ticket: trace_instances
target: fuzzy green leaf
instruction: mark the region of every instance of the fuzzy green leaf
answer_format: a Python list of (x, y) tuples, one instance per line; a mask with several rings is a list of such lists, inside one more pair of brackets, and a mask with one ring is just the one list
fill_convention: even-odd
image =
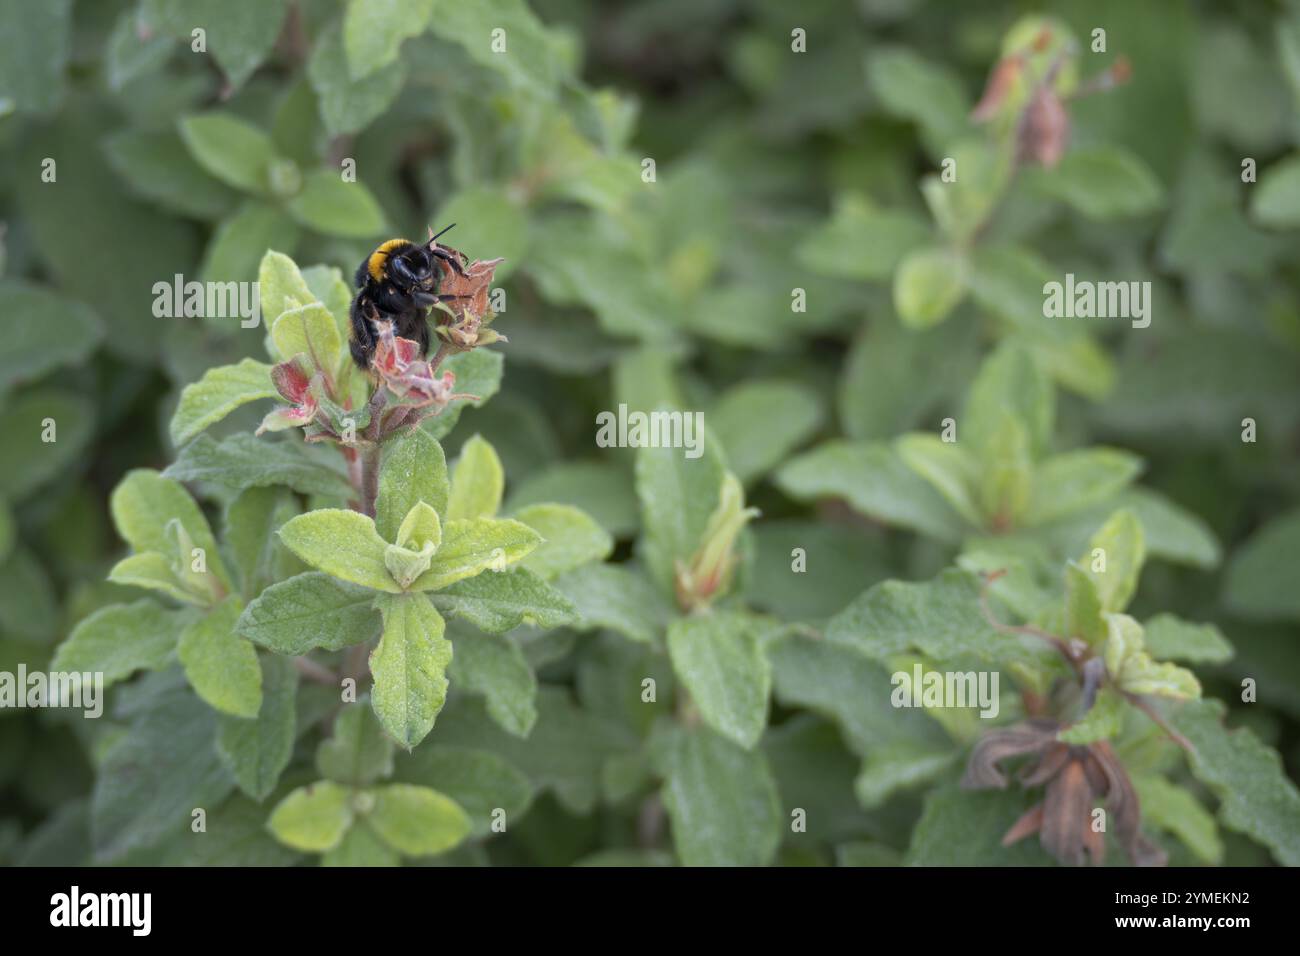
[(200, 380), (185, 387), (170, 425), (170, 434), (173, 443), (178, 446), (183, 445), (205, 429), (224, 418), (237, 408), (252, 401), (278, 397), (270, 376), (271, 366), (246, 357), (237, 364), (209, 369)]
[(319, 745), (316, 755), (316, 765), (322, 776), (339, 783), (354, 786), (364, 786), (389, 777), (393, 771), (393, 743), (384, 733), (376, 715), (368, 700), (360, 700), (344, 706), (334, 723), (333, 736)]
[(468, 836), (472, 828), (470, 818), (457, 803), (442, 793), (426, 787), (397, 783), (381, 787), (374, 791), (375, 804), (366, 821), (387, 844), (405, 856), (430, 856), (449, 851)]
[(782, 837), (781, 805), (766, 760), (760, 751), (747, 751), (704, 727), (676, 733), (664, 758), (662, 800), (671, 820), (674, 846), (682, 863), (687, 866), (759, 866), (771, 863)]
[(520, 560), (535, 550), (541, 542), (541, 537), (529, 527), (513, 519), (478, 519), (471, 521), (448, 521), (444, 527), (442, 544), (434, 554), (429, 568), (412, 583), (411, 590), (420, 591), (440, 589), (463, 579), (472, 577), (490, 568), (499, 571)]
[(1188, 761), (1195, 776), (1209, 787), (1222, 802), (1219, 815), (1226, 826), (1249, 835), (1270, 848), (1279, 862), (1288, 866), (1300, 866), (1300, 792), (1285, 774), (1278, 754), (1260, 741), (1249, 728), (1228, 730), (1223, 723), (1225, 707), (1218, 701), (1187, 702), (1171, 712), (1173, 725), (1194, 745)]
[(410, 749), (427, 735), (446, 699), (448, 682), (446, 672), (452, 658), (452, 645), (444, 636), (445, 623), (426, 596), (418, 593), (390, 597), (381, 595), (375, 602), (383, 617), (383, 632), (379, 643), (370, 655), (370, 670), (374, 677), (372, 705), (385, 730), (403, 747)]
[(573, 569), (606, 558), (613, 549), (613, 541), (609, 534), (585, 512), (575, 506), (560, 504), (538, 504), (525, 507), (515, 515), (516, 519), (536, 531), (543, 540), (539, 547), (523, 560), (523, 567), (548, 580)]
[(253, 718), (258, 715), (262, 702), (262, 673), (255, 648), (234, 630), (241, 611), (240, 601), (232, 597), (225, 600), (206, 616), (188, 626), (180, 635), (177, 650), (187, 678), (201, 698), (218, 710), (238, 717)]
[(218, 723), (217, 750), (241, 790), (251, 798), (261, 801), (273, 791), (292, 756), (296, 727), (297, 672), (289, 659), (267, 656), (260, 659), (261, 669), (262, 705), (255, 719), (223, 715)]
[(235, 627), (240, 635), (279, 654), (294, 656), (306, 654), (313, 649), (337, 650), (371, 639), (379, 630), (380, 620), (373, 607), (374, 592), (368, 588), (342, 581), (324, 572), (310, 571), (279, 582), (266, 589), (246, 607)]
[(395, 439), (385, 447), (381, 465), (375, 524), (382, 539), (395, 542), (402, 521), (418, 501), (424, 501), (443, 517), (447, 517), (450, 486), (444, 452), (439, 442), (420, 429), (414, 429)]
[(285, 545), (309, 565), (343, 580), (377, 590), (396, 593), (401, 590), (391, 576), (385, 563), (386, 542), (376, 532), (374, 520), (357, 512), (344, 509), (321, 509), (296, 516), (280, 528), (279, 535)]
[(293, 790), (273, 810), (267, 824), (274, 836), (285, 845), (307, 852), (325, 852), (338, 845), (353, 822), (354, 817), (351, 790), (326, 780)]
[(50, 665), (52, 670), (101, 672), (106, 687), (140, 670), (159, 670), (166, 666), (176, 647), (178, 636), (193, 617), (194, 611), (165, 609), (149, 599), (127, 604), (109, 605), (81, 620), (57, 650)]
[(476, 434), (465, 443), (453, 469), (446, 515), (447, 519), (493, 518), (499, 511), (504, 488), (504, 471), (499, 457), (489, 442)]
[(524, 567), (518, 567), (505, 572), (486, 573), (462, 580), (428, 596), (442, 614), (464, 619), (486, 633), (502, 633), (524, 625), (545, 629), (576, 623), (578, 610), (565, 594)]
[(455, 656), (451, 671), (452, 681), (459, 687), (484, 696), (488, 713), (508, 733), (521, 738), (527, 737), (537, 719), (536, 702), (537, 682), (532, 669), (524, 657), (518, 645), (507, 636), (486, 634), (469, 634), (457, 640)]
[(676, 619), (668, 627), (667, 644), (674, 671), (690, 693), (706, 724), (725, 737), (747, 749), (754, 748), (766, 727), (771, 678), (771, 669), (750, 620), (738, 614), (715, 612)]

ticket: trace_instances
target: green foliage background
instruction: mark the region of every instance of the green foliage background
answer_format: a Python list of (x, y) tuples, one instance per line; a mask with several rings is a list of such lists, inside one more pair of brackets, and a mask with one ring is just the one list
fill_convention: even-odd
[[(1033, 671), (1038, 658), (979, 617), (973, 571), (1012, 568), (996, 595), (1003, 619), (1060, 617), (1061, 572), (1118, 508), (1139, 521), (1105, 526), (1132, 561), (1131, 594), (1100, 609), (1145, 620), (1147, 651), (1189, 665), (1243, 735), (1225, 736), (1216, 703), (1171, 704), (1170, 719), (1197, 747), (1188, 759), (1131, 711), (1113, 728), (1143, 800), (1147, 830), (1177, 863), (1300, 863), (1300, 646), (1300, 313), (1296, 298), (1300, 176), (1300, 9), (1288, 3), (1083, 0), (1047, 3), (485, 0), (112, 0), (0, 0), (0, 671), (42, 668), (77, 625), (106, 608), (130, 651), (101, 721), (61, 711), (0, 711), (0, 862), (254, 863), (345, 862), (563, 863), (1051, 863), (1033, 839), (1005, 849), (997, 841), (1030, 802), (1021, 791), (965, 792), (955, 786), (980, 721), (888, 709), (888, 671), (910, 661)], [(377, 240), (458, 222), (448, 241), (474, 258), (502, 257), (504, 376), (442, 439), (450, 462), (476, 433), (496, 449), (506, 473), (504, 515), (547, 501), (585, 508), (599, 543), (568, 592), (583, 617), (490, 638), (461, 622), (447, 705), (429, 736), (408, 755), (356, 707), (328, 726), (336, 695), (295, 679), (284, 658), (262, 653), (262, 720), (297, 726), (274, 772), (231, 771), (213, 742), (245, 731), (187, 658), (186, 612), (105, 577), (125, 552), (107, 503), (126, 472), (176, 461), (170, 423), (182, 389), (211, 368), (264, 357), (264, 333), (224, 320), (154, 318), (154, 282), (256, 279), (266, 250), (351, 272)], [(1083, 81), (1128, 57), (1131, 82), (1069, 103), (1071, 144), (1060, 166), (997, 178), (999, 131), (967, 119), (1011, 27), (1029, 11), (1058, 16), (1080, 41)], [(716, 498), (724, 461), (762, 515), (741, 536), (738, 589), (707, 623), (676, 616), (653, 555), (691, 553), (670, 539), (682, 513)], [(619, 406), (702, 409), (712, 432), (709, 477), (681, 477), (688, 499), (655, 500), (658, 463), (592, 444), (596, 413)], [(1042, 285), (1065, 274), (1153, 283), (1154, 322), (1042, 319)], [(266, 408), (244, 406), (187, 447), (179, 471), (218, 528), (242, 489), (202, 471), (195, 448), (241, 448)], [(368, 835), (330, 840), (358, 787), (375, 785)], [(958, 461), (933, 439), (950, 414), (971, 451)], [(925, 183), (946, 156), (959, 157), (959, 185), (948, 195)], [(284, 481), (290, 515), (332, 492)], [(672, 718), (676, 683), (690, 684), (697, 709)], [(211, 815), (206, 840), (189, 833), (194, 806)], [(269, 581), (304, 570), (284, 551)], [(326, 775), (307, 813), (296, 789)], [(645, 676), (656, 677), (660, 705), (640, 702)], [(1258, 703), (1240, 704), (1242, 678), (1258, 681)], [(507, 809), (507, 833), (487, 829), (494, 807)], [(190, 50), (193, 26), (206, 27), (207, 52)], [(358, 184), (341, 184), (342, 160), (355, 159)], [(1107, 30), (1107, 53), (1089, 51), (1095, 27)], [(807, 550), (807, 572), (791, 573), (793, 548)], [(46, 417), (58, 421), (57, 442), (39, 440)], [(806, 30), (807, 53), (791, 51), (792, 29)], [(1240, 440), (1245, 417), (1258, 422), (1257, 442)], [(791, 832), (793, 809), (806, 810), (807, 832)], [(1247, 156), (1260, 181), (1241, 182)]]

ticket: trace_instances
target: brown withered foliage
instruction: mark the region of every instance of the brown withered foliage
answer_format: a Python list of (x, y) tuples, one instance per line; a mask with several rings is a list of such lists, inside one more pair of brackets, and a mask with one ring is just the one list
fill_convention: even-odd
[(1056, 740), (1061, 724), (1049, 719), (1035, 719), (987, 734), (975, 745), (961, 785), (969, 789), (1005, 789), (1009, 782), (1000, 765), (1004, 761), (1022, 757), (1030, 758), (1017, 777), (1024, 788), (1044, 787), (1044, 798), (1016, 821), (1003, 837), (1002, 845), (1009, 845), (1038, 832), (1042, 847), (1059, 862), (1070, 865), (1101, 864), (1105, 855), (1105, 834), (1093, 830), (1093, 809), (1103, 802), (1115, 836), (1134, 865), (1165, 865), (1166, 855), (1140, 833), (1141, 815), (1139, 799), (1126, 772), (1108, 742), (1100, 741), (1087, 745), (1072, 745)]

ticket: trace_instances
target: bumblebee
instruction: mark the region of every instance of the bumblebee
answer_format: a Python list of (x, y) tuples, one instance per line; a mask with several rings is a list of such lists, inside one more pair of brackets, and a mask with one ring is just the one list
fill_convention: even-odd
[(365, 371), (371, 366), (379, 336), (378, 321), (392, 322), (397, 337), (415, 340), (419, 343), (422, 355), (427, 355), (430, 342), (430, 330), (427, 319), (429, 307), (456, 296), (439, 296), (438, 290), (445, 276), (451, 271), (464, 276), (463, 268), (456, 254), (437, 243), (436, 239), (452, 228), (453, 223), (421, 245), (402, 239), (390, 239), (379, 245), (358, 267), (355, 277), (356, 294), (350, 312), (350, 350), (356, 364)]

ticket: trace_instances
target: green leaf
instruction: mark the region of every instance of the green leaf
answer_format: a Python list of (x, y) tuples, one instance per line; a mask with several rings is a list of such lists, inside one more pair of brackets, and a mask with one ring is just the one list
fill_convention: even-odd
[(765, 649), (772, 666), (775, 694), (784, 704), (808, 709), (832, 719), (839, 726), (845, 741), (855, 753), (865, 756), (889, 745), (910, 744), (922, 747), (932, 753), (951, 753), (952, 747), (947, 737), (935, 722), (918, 709), (899, 709), (889, 706), (894, 686), (886, 669), (852, 648), (829, 640), (816, 640), (800, 635), (787, 635), (769, 642)]
[(432, 507), (440, 516), (447, 515), (450, 489), (444, 452), (439, 442), (420, 429), (412, 429), (386, 445), (381, 464), (375, 523), (379, 533), (385, 541), (395, 541), (401, 522), (418, 501), (423, 501)]
[(1144, 626), (1144, 638), (1146, 646), (1153, 657), (1163, 660), (1173, 659), (1195, 663), (1221, 663), (1233, 657), (1233, 648), (1214, 624), (1196, 624), (1182, 620), (1171, 614), (1163, 613), (1149, 619)]
[(381, 839), (364, 817), (350, 827), (337, 846), (325, 852), (320, 861), (321, 867), (391, 867), (401, 865), (400, 855)]
[(298, 307), (287, 309), (277, 317), (271, 327), (271, 338), (281, 358), (287, 360), (300, 353), (306, 353), (316, 367), (331, 373), (338, 366), (342, 343), (334, 317), (325, 306), (317, 302), (311, 302)]
[(914, 827), (904, 864), (912, 866), (1045, 866), (1052, 862), (1036, 839), (1024, 839), (1008, 847), (1001, 846), (1002, 836), (1031, 805), (1023, 790), (967, 791), (950, 786), (933, 789), (926, 797), (921, 817)]
[[(293, 250), (298, 242), (299, 228), (279, 207), (258, 199), (250, 199), (218, 225), (205, 251), (200, 271), (203, 282), (225, 283), (250, 281), (256, 273), (259, 252), (269, 247)], [(246, 317), (227, 308), (228, 315), (207, 316), (208, 320), (219, 325), (223, 320), (229, 323), (237, 319), (242, 327)], [(257, 315), (247, 317), (256, 320)]]
[(976, 499), (978, 464), (960, 447), (931, 434), (914, 433), (901, 436), (893, 443), (898, 456), (909, 468), (939, 492), (952, 508), (974, 527), (981, 527), (985, 524), (980, 505)]
[(369, 640), (378, 632), (380, 621), (373, 607), (374, 592), (368, 588), (345, 582), (323, 572), (313, 571), (297, 575), (268, 587), (246, 607), (235, 627), (240, 635), (279, 654), (294, 656), (303, 655), (314, 649), (337, 650)]
[(291, 791), (274, 809), (266, 825), (280, 842), (295, 849), (307, 852), (325, 852), (339, 845), (354, 819), (351, 790), (334, 783), (323, 781)]
[(522, 560), (523, 566), (547, 581), (572, 569), (606, 558), (613, 549), (613, 541), (609, 534), (584, 511), (571, 505), (557, 504), (538, 504), (525, 507), (515, 515), (516, 519), (536, 531), (543, 540), (539, 547)]
[(1170, 663), (1155, 663), (1145, 649), (1143, 630), (1140, 624), (1128, 615), (1114, 613), (1107, 614), (1108, 632), (1104, 653), (1106, 669), (1118, 688), (1130, 694), (1159, 696), (1183, 699), (1201, 697), (1201, 687), (1195, 676), (1189, 671)]
[(344, 509), (321, 509), (296, 516), (281, 527), (279, 534), (283, 543), (309, 565), (343, 580), (377, 590), (396, 593), (401, 590), (389, 573), (385, 561), (386, 542), (377, 533), (373, 519), (357, 512)]
[(219, 0), (146, 0), (143, 9), (143, 20), (161, 31), (182, 39), (188, 44), (191, 40), (191, 30), (198, 24), (205, 29), (208, 50), (226, 76), (230, 89), (238, 89), (265, 60), (272, 50), (288, 8), (286, 0), (268, 0), (254, 4), (230, 3)]
[(534, 551), (541, 542), (540, 536), (526, 525), (511, 519), (477, 519), (472, 521), (449, 521), (443, 528), (443, 542), (433, 556), (429, 568), (412, 583), (411, 590), (419, 591), (436, 590), (489, 569), (502, 570)]
[(504, 360), (502, 354), (485, 348), (477, 348), (470, 351), (451, 355), (440, 367), (440, 371), (453, 371), (457, 392), (478, 396), (475, 400), (468, 402), (456, 402), (439, 415), (424, 419), (419, 427), (431, 438), (440, 440), (452, 431), (465, 407), (480, 408), (500, 390)]
[(563, 503), (576, 505), (589, 513), (612, 535), (622, 537), (633, 533), (638, 525), (638, 508), (634, 492), (625, 472), (613, 463), (563, 462), (554, 464), (524, 479), (513, 491), (507, 502), (506, 511), (513, 513), (530, 504), (545, 503)]
[(207, 608), (211, 604), (214, 596), (211, 591), (191, 589), (178, 575), (171, 561), (163, 554), (156, 552), (128, 555), (109, 570), (108, 580), (116, 584), (161, 592), (181, 602)]
[(375, 804), (367, 819), (368, 823), (385, 842), (405, 856), (430, 856), (445, 852), (459, 844), (471, 831), (471, 821), (463, 809), (449, 797), (430, 788), (398, 783), (387, 785), (374, 791)]
[(920, 652), (932, 661), (941, 662), (972, 658), (1005, 666), (1012, 663), (1041, 665), (1046, 645), (1028, 644), (1026, 639), (997, 630), (984, 617), (980, 599), (981, 583), (976, 575), (951, 568), (929, 582), (884, 581), (867, 590), (827, 623), (825, 639), (853, 647), (879, 661), (912, 649)]
[(276, 657), (265, 657), (260, 660), (263, 701), (255, 720), (223, 715), (218, 723), (217, 750), (242, 792), (260, 802), (273, 791), (292, 756), (296, 727), (297, 673), (291, 661)]
[(1145, 826), (1173, 834), (1201, 860), (1210, 865), (1219, 865), (1222, 861), (1224, 849), (1214, 817), (1191, 793), (1156, 774), (1134, 775), (1132, 780), (1141, 805), (1143, 822)]
[(167, 665), (176, 646), (178, 635), (190, 621), (193, 611), (165, 609), (151, 600), (142, 599), (129, 604), (114, 604), (100, 609), (80, 621), (56, 651), (50, 666), (52, 670), (102, 673), (105, 688), (140, 670), (160, 670)]
[(959, 255), (949, 249), (929, 247), (912, 251), (901, 262), (895, 274), (893, 288), (894, 307), (903, 325), (913, 329), (924, 329), (942, 322), (961, 301), (966, 293), (966, 264)]
[(687, 866), (761, 866), (772, 862), (781, 839), (781, 806), (767, 763), (760, 751), (748, 751), (703, 727), (677, 733), (671, 742), (663, 770), (664, 784), (661, 796), (672, 823), (673, 841), (681, 862)]
[(344, 181), (338, 171), (320, 170), (306, 175), (301, 192), (289, 200), (287, 207), (292, 216), (301, 224), (325, 235), (362, 239), (375, 236), (386, 230), (386, 220), (382, 209), (368, 189), (358, 181)]
[(383, 632), (379, 643), (370, 656), (370, 670), (374, 677), (373, 707), (386, 731), (401, 745), (409, 750), (427, 735), (445, 701), (448, 683), (445, 673), (452, 658), (452, 646), (444, 637), (445, 623), (425, 595), (408, 594), (394, 597), (380, 595), (375, 602), (383, 617)]
[(1043, 192), (1063, 201), (1088, 218), (1101, 221), (1138, 216), (1158, 210), (1163, 200), (1163, 189), (1151, 170), (1134, 154), (1113, 145), (1070, 150), (1054, 169), (1044, 171), (1035, 181)]
[(1260, 741), (1251, 730), (1244, 728), (1229, 731), (1223, 724), (1225, 708), (1221, 702), (1205, 700), (1185, 703), (1171, 711), (1172, 724), (1194, 745), (1188, 759), (1194, 775), (1221, 799), (1220, 818), (1230, 828), (1247, 834), (1271, 849), (1277, 861), (1287, 866), (1300, 866), (1300, 793), (1285, 774), (1278, 754)]
[(6, 636), (34, 642), (45, 642), (53, 638), (59, 628), (59, 611), (52, 583), (43, 566), (30, 551), (19, 543), (12, 547), (8, 556), (0, 565), (0, 632)]
[(317, 298), (309, 286), (302, 272), (288, 255), (269, 249), (261, 259), (258, 272), (260, 303), (265, 323), (269, 329), (283, 312), (314, 302)]
[(665, 593), (673, 593), (676, 561), (688, 562), (700, 544), (710, 518), (718, 503), (724, 475), (723, 463), (718, 455), (708, 449), (698, 458), (687, 458), (682, 448), (638, 448), (636, 460), (636, 491), (641, 504), (644, 535), (642, 547), (648, 570)]
[(66, 296), (19, 279), (2, 279), (0, 283), (0, 313), (8, 318), (6, 335), (0, 343), (0, 395), (17, 384), (38, 380), (46, 373), (59, 366), (80, 364), (94, 349), (104, 335), (102, 322), (90, 308)]
[(623, 565), (607, 564), (591, 564), (571, 571), (557, 579), (553, 584), (572, 601), (581, 619), (580, 628), (590, 630), (607, 627), (637, 642), (652, 643), (666, 626), (675, 609), (668, 600), (644, 575)]
[(769, 691), (771, 687), (771, 669), (750, 620), (738, 614), (715, 612), (676, 619), (668, 626), (667, 645), (674, 670), (690, 694), (706, 724), (725, 737), (746, 749), (754, 748), (766, 727)]
[(316, 42), (307, 69), (308, 78), (319, 99), (320, 113), (330, 137), (358, 132), (367, 126), (389, 107), (401, 91), (406, 75), (404, 65), (399, 59), (361, 79), (355, 80), (350, 77), (341, 31), (329, 28)]
[(14, 2), (0, 3), (0, 102), (17, 111), (36, 114), (49, 113), (57, 108), (63, 96), (63, 76), (71, 45), (72, 0), (54, 0), (35, 6)]
[(321, 742), (316, 753), (316, 767), (323, 776), (338, 783), (353, 786), (365, 786), (391, 776), (394, 768), (394, 749), (392, 741), (386, 736), (368, 700), (359, 700), (350, 704), (345, 704), (334, 723), (332, 738)]
[(533, 787), (527, 777), (505, 760), (491, 751), (441, 746), (421, 748), (409, 755), (403, 755), (397, 769), (398, 778), (409, 783), (434, 785), (465, 810), (471, 821), (475, 837), (489, 835), (498, 810), (504, 811), (507, 826), (526, 811), (533, 795)]
[(228, 113), (212, 112), (181, 118), (178, 128), (181, 136), (194, 159), (210, 174), (219, 180), (244, 192), (262, 194), (270, 192), (269, 167), (276, 158), (275, 149), (269, 137), (261, 130), (240, 118)]
[[(220, 553), (207, 521), (194, 500), (179, 482), (148, 469), (136, 469), (128, 473), (110, 495), (110, 508), (115, 526), (122, 537), (138, 552), (174, 553), (173, 542), (166, 530), (169, 522), (176, 518), (195, 547), (203, 550), (207, 567), (228, 587), (231, 583), (222, 563)], [(183, 556), (188, 563), (190, 555)]]
[[(498, 71), (517, 86), (544, 95), (551, 94), (559, 80), (572, 72), (565, 42), (546, 29), (524, 0), (486, 0), (473, 4), (461, 4), (439, 0), (429, 21), (429, 32), (442, 39), (459, 44), (473, 61), (492, 70)], [(492, 42), (494, 29), (503, 30), (507, 45), (504, 52), (494, 52)]]
[(745, 484), (767, 473), (816, 432), (823, 420), (821, 401), (813, 390), (799, 383), (774, 380), (756, 380), (743, 383), (725, 392), (707, 416), (712, 434), (716, 435), (726, 452), (729, 469)]
[(285, 441), (271, 442), (246, 433), (237, 433), (218, 442), (209, 435), (201, 435), (184, 447), (163, 474), (167, 478), (190, 482), (209, 481), (237, 491), (273, 485), (284, 485), (302, 494), (346, 499), (355, 496), (355, 491), (342, 472), (315, 462), (300, 445)]
[(183, 389), (178, 406), (171, 420), (170, 433), (173, 444), (182, 445), (244, 404), (262, 399), (278, 397), (271, 379), (269, 365), (246, 358), (235, 365), (222, 366), (209, 369), (198, 382), (189, 384)]
[(1254, 620), (1285, 619), (1300, 620), (1300, 588), (1296, 587), (1296, 555), (1300, 553), (1300, 510), (1294, 510), (1272, 520), (1254, 533), (1234, 552), (1228, 566), (1223, 600), (1238, 614)]
[(1098, 693), (1091, 708), (1084, 716), (1057, 734), (1058, 739), (1066, 743), (1081, 745), (1112, 738), (1118, 735), (1122, 729), (1125, 711), (1127, 707), (1123, 697), (1108, 688), (1102, 688)]
[(947, 68), (927, 61), (903, 46), (873, 50), (866, 60), (868, 82), (877, 99), (888, 112), (916, 122), (922, 129), (927, 147), (933, 156), (949, 145), (968, 128), (969, 105), (960, 82)]
[[(458, 697), (439, 719), (437, 744), (490, 750), (524, 772), (539, 789), (551, 789), (564, 807), (577, 814), (591, 814), (601, 793), (602, 768), (608, 758), (637, 746), (626, 727), (575, 705), (567, 688), (542, 683), (538, 689), (538, 720), (526, 741), (506, 733), (490, 718), (483, 703), (477, 697)], [(415, 752), (418, 761), (423, 749)]]
[(505, 572), (484, 574), (462, 580), (428, 596), (442, 614), (463, 619), (482, 631), (489, 633), (502, 633), (524, 625), (544, 629), (556, 628), (577, 622), (577, 610), (574, 604), (558, 589), (522, 566)]
[(1131, 511), (1124, 509), (1114, 513), (1092, 538), (1085, 553), (1078, 562), (1095, 583), (1103, 611), (1112, 612), (1122, 611), (1128, 604), (1136, 590), (1145, 556), (1145, 545), (1142, 525)]
[(1095, 649), (1104, 646), (1108, 632), (1100, 595), (1092, 577), (1076, 563), (1070, 561), (1065, 570), (1065, 636), (1083, 640)]
[(488, 713), (497, 724), (515, 737), (526, 738), (537, 720), (536, 704), (537, 682), (532, 669), (516, 643), (505, 636), (486, 634), (467, 634), (456, 642), (456, 651), (450, 677), (457, 686), (484, 696)]
[[(239, 195), (223, 183), (208, 174), (192, 157), (177, 132), (173, 129), (153, 130), (126, 129), (108, 138), (104, 143), (105, 156), (115, 172), (126, 182), (134, 193), (167, 209), (190, 217), (216, 221), (231, 212)], [(166, 43), (169, 54), (173, 45)]]
[(1010, 159), (1012, 151), (999, 144), (984, 138), (969, 138), (930, 147), (935, 158), (952, 159), (956, 180), (947, 183), (937, 172), (924, 176), (921, 183), (921, 192), (941, 233), (960, 248), (969, 249), (975, 242), (981, 230), (990, 222), (1009, 184), (1013, 169)]
[(140, 76), (156, 71), (166, 63), (176, 47), (171, 37), (157, 34), (141, 37), (137, 27), (138, 22), (136, 9), (128, 9), (119, 14), (105, 47), (105, 73), (109, 87), (115, 92), (121, 91), (126, 84)]
[(253, 718), (258, 715), (262, 702), (262, 673), (255, 648), (235, 632), (235, 625), (241, 610), (239, 599), (231, 597), (225, 600), (204, 617), (189, 625), (180, 635), (177, 650), (187, 679), (202, 699), (218, 710), (238, 717)]
[(1262, 174), (1259, 183), (1252, 190), (1250, 209), (1252, 219), (1262, 226), (1278, 229), (1292, 229), (1300, 225), (1300, 156), (1291, 155), (1266, 169)]
[(865, 280), (883, 280), (891, 277), (899, 263), (907, 254), (925, 244), (932, 232), (923, 220), (911, 213), (889, 209), (879, 209), (868, 197), (855, 193), (838, 196), (830, 220), (806, 238), (799, 246), (796, 254), (803, 265), (822, 274), (843, 278)]
[(960, 424), (962, 440), (970, 442), (978, 452), (995, 447), (1008, 415), (1026, 430), (1031, 456), (1035, 459), (1043, 457), (1050, 444), (1055, 416), (1055, 401), (1051, 383), (1025, 351), (1011, 342), (1001, 346), (983, 363), (967, 397)]
[(245, 597), (260, 594), (267, 583), (283, 578), (301, 569), (301, 564), (280, 542), (276, 533), (280, 526), (300, 512), (297, 502), (285, 488), (248, 488), (227, 505), (224, 518), (224, 542), (241, 576)]
[(464, 445), (452, 473), (450, 492), (446, 507), (446, 518), (453, 519), (493, 518), (499, 510), (504, 488), (504, 471), (499, 457), (494, 449), (481, 435), (475, 434)]
[[(439, 223), (456, 222), (455, 246), (472, 259), (505, 258), (494, 273), (494, 282), (499, 283), (510, 275), (516, 263), (523, 259), (528, 250), (530, 235), (527, 208), (519, 198), (489, 182), (468, 186), (455, 192), (439, 208), (435, 221)], [(557, 157), (552, 154), (547, 159), (552, 185), (563, 172), (557, 168)]]
[(43, 388), (24, 392), (8, 401), (0, 416), (0, 430), (5, 436), (5, 455), (0, 461), (0, 495), (12, 501), (19, 501), (61, 473), (75, 467), (79, 457), (94, 430), (95, 410), (81, 397), (72, 393)]
[(127, 731), (108, 747), (97, 769), (92, 800), (93, 843), (97, 860), (113, 860), (130, 850), (151, 846), (190, 823), (194, 808), (216, 809), (234, 785), (213, 747), (217, 714), (168, 674), (151, 676), (147, 704), (136, 712)]
[(434, 5), (433, 0), (349, 0), (343, 19), (343, 41), (350, 76), (355, 80), (362, 79), (396, 60), (402, 40), (421, 34), (428, 24)]
[(807, 501), (825, 497), (842, 497), (857, 511), (886, 523), (916, 531), (947, 541), (959, 541), (965, 532), (966, 523), (929, 484), (904, 463), (890, 445), (864, 442), (830, 441), (787, 463), (776, 474), (776, 484), (796, 500)]
[(1111, 497), (1129, 485), (1143, 468), (1139, 456), (1118, 449), (1088, 448), (1052, 456), (1038, 465), (1033, 475), (1029, 505), (1024, 519), (1026, 524), (1035, 525), (1052, 521)]

